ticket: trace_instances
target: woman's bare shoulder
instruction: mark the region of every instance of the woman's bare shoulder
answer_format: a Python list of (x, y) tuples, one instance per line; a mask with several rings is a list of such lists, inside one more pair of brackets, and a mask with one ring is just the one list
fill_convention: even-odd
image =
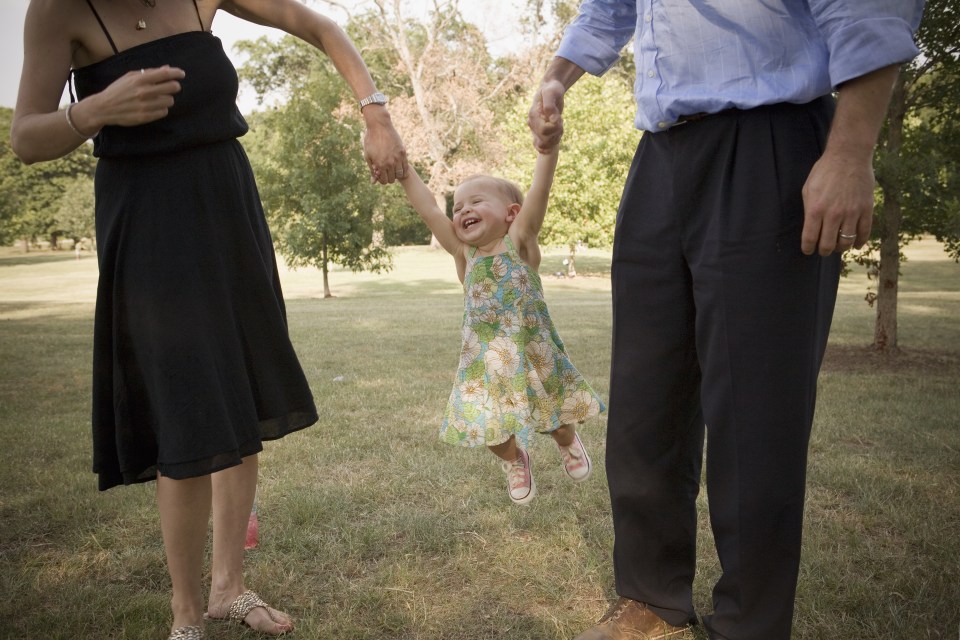
[(24, 33), (25, 46), (29, 46), (31, 42), (41, 43), (44, 48), (63, 43), (69, 43), (72, 53), (84, 47), (100, 30), (93, 13), (85, 0), (30, 0), (25, 20)]
[(30, 0), (27, 12), (27, 24), (30, 25), (31, 21), (35, 21), (48, 28), (56, 27), (62, 29), (66, 27), (68, 31), (74, 31), (70, 27), (76, 27), (94, 17), (86, 0)]

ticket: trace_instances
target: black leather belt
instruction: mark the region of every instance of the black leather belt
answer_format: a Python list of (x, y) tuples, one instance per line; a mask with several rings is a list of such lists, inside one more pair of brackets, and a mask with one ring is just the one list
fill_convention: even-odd
[(678, 118), (675, 126), (686, 123), (699, 121), (711, 116), (737, 111), (739, 109), (733, 108), (729, 108), (721, 111), (712, 113), (704, 112), (681, 116)]
[(712, 114), (705, 112), (695, 113), (695, 114), (680, 116), (677, 121), (677, 124), (681, 124), (685, 123), (698, 121), (703, 119), (707, 117)]

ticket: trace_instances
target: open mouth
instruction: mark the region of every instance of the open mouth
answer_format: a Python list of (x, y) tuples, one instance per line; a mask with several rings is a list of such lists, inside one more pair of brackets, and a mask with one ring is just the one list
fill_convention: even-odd
[(475, 224), (479, 223), (480, 219), (476, 217), (469, 217), (464, 219), (461, 223), (462, 229), (467, 230)]

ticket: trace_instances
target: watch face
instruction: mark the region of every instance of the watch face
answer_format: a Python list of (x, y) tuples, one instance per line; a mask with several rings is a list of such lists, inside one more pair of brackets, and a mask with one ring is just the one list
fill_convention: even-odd
[(367, 105), (372, 104), (376, 104), (383, 105), (387, 103), (387, 98), (383, 93), (377, 92), (361, 100), (360, 105), (361, 108)]

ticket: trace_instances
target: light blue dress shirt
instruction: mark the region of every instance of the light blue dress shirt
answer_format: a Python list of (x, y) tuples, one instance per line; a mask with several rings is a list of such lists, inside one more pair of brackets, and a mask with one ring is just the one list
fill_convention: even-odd
[(805, 103), (827, 94), (842, 83), (888, 65), (904, 63), (919, 53), (912, 37), (922, 14), (923, 0), (586, 0), (577, 19), (568, 27), (556, 55), (572, 61), (590, 74), (601, 75), (616, 63), (620, 51), (633, 35), (636, 66), (635, 95), (638, 107), (635, 124), (641, 130), (660, 131), (675, 125), (681, 116), (715, 112), (734, 107), (744, 109), (781, 102)]

